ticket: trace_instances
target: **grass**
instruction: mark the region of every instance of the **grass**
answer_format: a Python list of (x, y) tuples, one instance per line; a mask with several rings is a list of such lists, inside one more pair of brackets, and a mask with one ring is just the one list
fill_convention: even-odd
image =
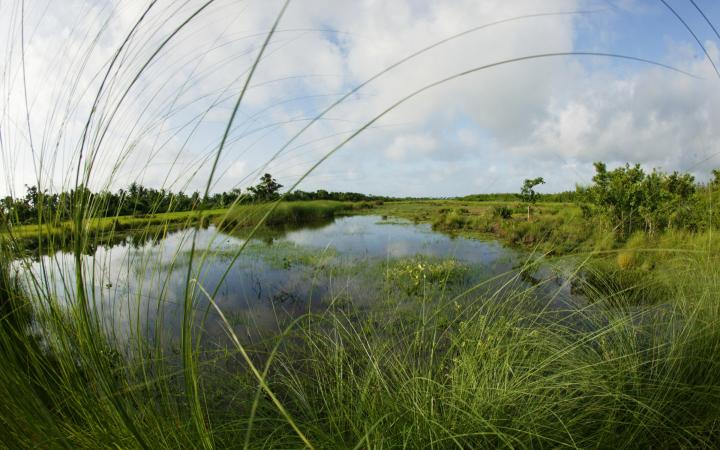
[[(288, 391), (297, 415), (315, 439), (332, 448), (349, 448), (361, 442), (367, 446), (420, 448), (431, 443), (438, 447), (484, 448), (489, 447), (535, 448), (547, 446), (657, 448), (712, 446), (717, 440), (716, 407), (703, 408), (700, 398), (718, 399), (715, 350), (718, 343), (715, 319), (690, 317), (680, 326), (660, 316), (652, 325), (636, 326), (632, 314), (605, 310), (581, 318), (591, 321), (585, 330), (553, 322), (536, 325), (543, 317), (520, 309), (525, 299), (519, 299), (511, 309), (491, 302), (475, 303), (464, 308), (437, 308), (430, 317), (393, 317), (374, 326), (360, 326), (336, 314), (317, 319), (316, 328), (302, 329), (302, 350), (294, 348), (278, 357), (277, 387)], [(310, 355), (297, 362), (297, 352)]]
[[(368, 296), (360, 305), (340, 291), (321, 308), (282, 323), (286, 331), (192, 351), (202, 416), (207, 428), (198, 432), (183, 384), (185, 377), (177, 348), (156, 345), (133, 333), (138, 342), (121, 344), (99, 329), (88, 336), (75, 308), (66, 309), (40, 285), (1, 290), (3, 315), (0, 340), (4, 360), (1, 411), (4, 427), (14, 431), (1, 437), (6, 447), (23, 448), (42, 442), (51, 447), (94, 447), (99, 442), (129, 447), (197, 447), (208, 441), (212, 447), (231, 448), (246, 438), (250, 447), (382, 448), (421, 447), (430, 443), (436, 448), (553, 447), (712, 448), (720, 443), (720, 358), (720, 311), (717, 300), (720, 284), (717, 242), (711, 234), (673, 231), (651, 237), (640, 233), (577, 265), (569, 282), (590, 300), (585, 307), (563, 311), (545, 307), (552, 299), (537, 288), (458, 292), (468, 268), (456, 261), (409, 258), (388, 261), (377, 268), (322, 268), (332, 250), (310, 252), (291, 248), (286, 259), (281, 248), (264, 255), (261, 245), (248, 247), (248, 255), (266, 258), (278, 270), (302, 266), (341, 276), (342, 270), (367, 271)], [(426, 221), (445, 231), (474, 236), (483, 220), (504, 220), (508, 231), (522, 222), (525, 211), (510, 203), (511, 218), (498, 217), (496, 203), (440, 201), (381, 204), (374, 209), (334, 202), (280, 203), (270, 217), (272, 226), (306, 224), (344, 213), (369, 213)], [(242, 205), (230, 210), (210, 212), (218, 224), (233, 219), (236, 229), (246, 230), (269, 210), (269, 205)], [(581, 217), (563, 204), (542, 205), (534, 209), (533, 224)], [(253, 322), (238, 316), (226, 324), (231, 330), (251, 326)], [(4, 268), (3, 286), (14, 286), (12, 270)], [(127, 218), (130, 223), (145, 224), (154, 218)], [(306, 442), (287, 424), (289, 417)], [(170, 217), (188, 221), (188, 213)]]
[[(179, 212), (162, 212), (145, 215), (131, 215), (88, 219), (84, 224), (86, 233), (97, 233), (115, 231), (136, 231), (161, 226), (177, 225), (188, 227), (195, 221), (198, 215), (197, 211), (183, 211)], [(363, 207), (362, 205), (348, 202), (326, 201), (312, 201), (282, 202), (264, 222), (266, 226), (299, 225), (333, 218), (336, 213)], [(249, 227), (255, 225), (270, 208), (271, 204), (242, 204), (232, 208), (204, 210), (201, 214), (216, 223), (233, 222), (240, 227)], [(70, 233), (73, 222), (67, 221), (56, 224), (45, 224), (41, 226), (33, 224), (17, 225), (2, 231), (7, 235), (11, 234), (15, 238), (20, 239), (35, 238), (39, 235), (61, 235)]]
[(415, 257), (408, 259), (403, 259), (393, 262), (387, 269), (387, 276), (389, 280), (397, 282), (398, 285), (403, 287), (408, 294), (417, 293), (420, 289), (424, 289), (429, 284), (437, 284), (444, 288), (447, 284), (458, 282), (463, 280), (467, 274), (468, 268), (459, 261), (452, 259), (447, 259), (438, 261), (430, 259), (426, 257)]
[[(288, 416), (309, 443), (316, 448), (395, 447), (479, 448), (492, 447), (603, 447), (662, 448), (713, 447), (720, 443), (720, 364), (719, 251), (708, 252), (708, 242), (718, 245), (711, 235), (675, 231), (652, 237), (640, 233), (575, 268), (577, 276), (568, 280), (591, 301), (584, 307), (561, 312), (544, 306), (551, 299), (534, 287), (491, 292), (446, 290), (446, 286), (463, 280), (468, 269), (454, 260), (400, 259), (367, 270), (367, 283), (382, 283), (386, 288), (367, 290), (375, 299), (363, 299), (364, 308), (340, 292), (321, 309), (284, 322), (285, 333), (193, 351), (205, 429), (203, 437), (196, 428), (183, 384), (182, 366), (172, 349), (147, 343), (120, 346), (100, 330), (90, 343), (75, 309), (65, 309), (41, 287), (2, 289), (3, 320), (0, 337), (4, 361), (0, 417), (11, 432), (2, 437), (5, 446), (18, 449), (43, 442), (52, 447), (94, 447), (100, 442), (129, 447), (196, 447), (209, 440), (214, 447), (235, 447), (245, 436), (251, 447), (283, 448), (308, 446), (287, 423)], [(423, 212), (428, 222), (467, 223), (484, 214), (494, 214), (495, 204), (440, 201), (381, 205), (372, 210), (332, 202), (279, 204), (273, 223), (310, 221), (349, 211), (412, 218)], [(324, 264), (327, 251), (309, 252), (293, 249), (287, 261), (269, 252), (270, 263), (280, 269)], [(268, 210), (268, 205), (249, 205), (218, 212), (246, 227)], [(538, 205), (533, 220), (540, 222), (562, 215), (562, 205)], [(2, 286), (13, 286), (12, 271), (6, 266)], [(250, 246), (248, 252), (264, 258), (262, 247)], [(249, 325), (235, 317), (231, 328)], [(521, 221), (521, 210), (507, 220)], [(247, 369), (250, 362), (257, 367), (255, 375)], [(342, 269), (323, 268), (338, 276)], [(452, 231), (466, 233), (467, 224)]]
[[(252, 447), (304, 447), (304, 442), (287, 425), (285, 413), (315, 448), (377, 447), (382, 448), (435, 446), (439, 448), (552, 447), (712, 448), (720, 442), (720, 370), (720, 325), (718, 256), (703, 251), (707, 236), (680, 233), (658, 237), (651, 252), (647, 236), (634, 236), (623, 251), (636, 251), (634, 266), (623, 269), (612, 258), (598, 258), (626, 276), (626, 284), (612, 283), (605, 272), (600, 278), (601, 287), (579, 276), (592, 300), (588, 306), (560, 315), (543, 307), (546, 297), (538, 297), (534, 289), (504, 291), (498, 299), (492, 293), (438, 296), (442, 290), (421, 288), (461, 280), (465, 269), (454, 261), (398, 260), (377, 272), (388, 296), (398, 289), (422, 307), (407, 308), (404, 304), (377, 297), (372, 308), (360, 309), (340, 297), (318, 312), (300, 316), (288, 326), (284, 334), (241, 345), (266, 386), (261, 390), (235, 345), (196, 354), (203, 409), (208, 421), (208, 437), (216, 448), (234, 447), (246, 434)], [(2, 418), (7, 429), (19, 431), (2, 436), (7, 447), (19, 448), (43, 442), (50, 446), (92, 447), (101, 441), (128, 447), (190, 447), (200, 446), (181, 384), (182, 373), (170, 353), (150, 346), (142, 353), (119, 348), (99, 335), (91, 348), (70, 309), (64, 312), (53, 302), (34, 304), (32, 317), (25, 315), (17, 297), (3, 308), (3, 326), (0, 335), (4, 356)], [(664, 297), (648, 304), (634, 301), (628, 283), (645, 290), (649, 279), (638, 275), (649, 258), (656, 262), (653, 269), (672, 277), (683, 266), (686, 276), (666, 286)], [(318, 258), (300, 254), (292, 263), (313, 267)], [(270, 390), (276, 400), (261, 393)]]
[(334, 218), (338, 214), (358, 208), (360, 204), (345, 202), (319, 200), (314, 201), (280, 202), (275, 208), (273, 204), (243, 205), (238, 205), (229, 210), (218, 223), (221, 229), (226, 230), (246, 229), (255, 226), (267, 214), (263, 221), (263, 226), (272, 227), (298, 226), (326, 222)]
[[(164, 236), (167, 232), (190, 227), (197, 219), (199, 213), (191, 211), (186, 212), (169, 212), (137, 216), (132, 215), (97, 218), (91, 218), (83, 222), (84, 246), (84, 251), (89, 251), (99, 245), (120, 243), (131, 235), (137, 242)], [(41, 225), (29, 224), (15, 225), (10, 227), (4, 226), (0, 232), (4, 240), (22, 252), (35, 252), (46, 253), (52, 251), (72, 249), (74, 228), (72, 220), (53, 224), (45, 224)], [(202, 222), (207, 226), (211, 220), (216, 219), (226, 214), (227, 209), (204, 210)]]
[(431, 223), (434, 229), (461, 236), (498, 239), (506, 244), (538, 250), (558, 255), (568, 254), (576, 252), (612, 249), (619, 244), (610, 227), (599, 217), (584, 217), (583, 211), (577, 204), (548, 202), (539, 203), (532, 207), (531, 221), (527, 221), (527, 206), (518, 202), (449, 200), (427, 200), (423, 201), (388, 202), (375, 208), (372, 213), (406, 218), (417, 223)]

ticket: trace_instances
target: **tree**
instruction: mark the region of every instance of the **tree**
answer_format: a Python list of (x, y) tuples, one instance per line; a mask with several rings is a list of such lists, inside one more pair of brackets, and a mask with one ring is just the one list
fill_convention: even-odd
[(650, 235), (656, 231), (675, 226), (690, 228), (697, 226), (698, 219), (694, 216), (697, 211), (696, 205), (696, 184), (692, 175), (675, 172), (669, 174), (656, 170), (646, 174), (638, 163), (632, 166), (628, 164), (609, 171), (604, 163), (594, 162), (596, 174), (593, 178), (594, 185), (586, 190), (589, 200), (600, 208), (610, 220), (615, 229), (622, 235), (627, 236), (637, 229), (643, 228)]
[(270, 174), (266, 173), (261, 178), (259, 183), (255, 186), (249, 187), (248, 190), (253, 194), (255, 201), (271, 201), (279, 198), (279, 191), (283, 186), (276, 181)]
[(538, 194), (535, 192), (534, 188), (539, 185), (545, 183), (543, 177), (538, 177), (533, 179), (525, 179), (519, 196), (523, 201), (528, 203), (527, 209), (527, 213), (528, 221), (530, 221), (530, 213), (531, 205), (535, 204), (538, 198)]
[(710, 184), (716, 187), (720, 187), (720, 169), (713, 169), (712, 171), (713, 179)]

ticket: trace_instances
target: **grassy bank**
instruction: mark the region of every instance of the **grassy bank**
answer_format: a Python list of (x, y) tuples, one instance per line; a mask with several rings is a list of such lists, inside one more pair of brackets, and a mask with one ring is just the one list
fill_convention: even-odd
[(622, 305), (656, 304), (667, 302), (672, 295), (672, 288), (679, 274), (686, 274), (686, 258), (695, 258), (699, 255), (717, 255), (720, 251), (720, 236), (716, 230), (696, 231), (670, 229), (652, 234), (638, 232), (626, 237), (618, 234), (603, 217), (572, 203), (541, 202), (532, 207), (530, 221), (527, 217), (527, 206), (518, 202), (471, 201), (461, 200), (429, 200), (421, 201), (387, 203), (374, 209), (372, 213), (404, 218), (419, 223), (429, 223), (435, 229), (453, 235), (484, 239), (496, 239), (506, 244), (524, 249), (538, 256), (543, 255), (554, 256), (580, 266), (574, 283), (578, 291), (593, 297), (602, 296), (607, 301)]
[[(111, 245), (116, 244), (130, 237), (139, 242), (160, 237), (169, 232), (189, 227), (196, 223), (198, 216), (197, 212), (188, 211), (184, 212), (168, 212), (155, 214), (91, 218), (86, 219), (83, 224), (83, 233), (85, 240), (83, 246), (87, 251), (100, 245)], [(12, 245), (22, 252), (36, 252), (71, 251), (74, 232), (74, 224), (70, 221), (51, 224), (47, 223), (40, 225), (33, 224), (11, 225), (3, 224), (0, 230), (0, 236), (4, 242)], [(227, 213), (227, 208), (203, 211), (201, 221), (202, 226), (207, 226), (212, 220), (216, 220)]]
[(334, 218), (336, 214), (348, 213), (371, 206), (365, 203), (358, 203), (318, 200), (314, 201), (281, 202), (276, 205), (272, 203), (262, 204), (239, 205), (229, 210), (216, 221), (222, 230), (233, 230), (251, 228), (261, 222), (265, 227), (290, 227), (328, 221)]
[(398, 202), (386, 203), (376, 208), (373, 213), (404, 218), (419, 223), (431, 223), (434, 229), (462, 236), (498, 239), (508, 244), (534, 249), (553, 254), (566, 254), (579, 251), (606, 250), (614, 248), (616, 243), (611, 228), (598, 217), (588, 216), (580, 207), (572, 203), (539, 203), (531, 208), (531, 219), (527, 220), (527, 205), (518, 202), (472, 201), (454, 200), (428, 200), (424, 201)]
[[(262, 221), (260, 232), (276, 231), (280, 229), (322, 223), (331, 220), (337, 214), (350, 213), (370, 208), (372, 204), (365, 202), (318, 201), (281, 202), (275, 207), (270, 203), (236, 205), (232, 208), (197, 211), (169, 212), (143, 215), (90, 218), (83, 223), (83, 232), (87, 238), (86, 247), (91, 248), (101, 245), (116, 244), (130, 236), (136, 241), (140, 242), (161, 237), (169, 232), (191, 227), (198, 223), (203, 227), (215, 225), (224, 231), (241, 235), (248, 232)], [(53, 224), (3, 226), (1, 233), (3, 241), (12, 243), (23, 251), (35, 251), (48, 252), (62, 250), (68, 251), (72, 249), (73, 223), (69, 221)]]

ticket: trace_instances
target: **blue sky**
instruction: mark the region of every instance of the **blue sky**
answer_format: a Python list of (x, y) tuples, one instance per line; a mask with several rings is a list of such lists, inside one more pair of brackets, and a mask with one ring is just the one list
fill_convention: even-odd
[[(692, 171), (699, 180), (720, 164), (720, 81), (692, 36), (660, 0), (536, 0), (361, 1), (304, 0), (292, 2), (255, 74), (223, 151), (212, 189), (246, 188), (264, 171), (272, 172), (286, 187), (307, 175), (299, 188), (353, 191), (404, 196), (446, 196), (517, 190), (525, 178), (544, 176), (546, 192), (570, 189), (591, 179), (593, 161), (602, 160), (613, 165), (636, 161), (648, 168)], [(227, 120), (263, 38), (279, 9), (280, 1), (217, 1), (173, 39), (132, 87), (115, 114), (111, 113), (143, 62), (176, 25), (201, 4), (161, 2), (132, 39), (91, 123), (90, 144), (83, 154), (83, 164), (95, 155), (88, 182), (95, 188), (115, 188), (137, 181), (157, 187), (192, 190), (204, 187)], [(25, 53), (30, 121), (26, 117), (19, 47), (18, 10), (11, 1), (0, 4), (3, 29), (0, 56), (8, 69), (0, 81), (2, 150), (0, 168), (6, 176), (3, 192), (22, 192), (24, 184), (40, 184), (53, 191), (72, 185), (82, 133), (102, 71), (141, 12), (144, 3), (74, 2), (36, 2), (27, 7)], [(607, 52), (650, 59), (695, 74), (695, 78), (642, 63), (596, 57), (562, 57), (520, 62), (468, 75), (424, 92), (382, 118), (310, 173), (306, 171), (349, 135), (398, 100), (422, 86), (463, 71), (502, 60), (539, 53), (574, 51)], [(478, 31), (447, 43), (387, 73), (344, 102), (274, 157), (305, 124), (341, 95), (411, 53), (460, 31), (492, 22), (533, 14), (590, 11), (590, 13), (526, 17)], [(689, 0), (668, 0), (720, 64), (717, 37)], [(695, 0), (711, 21), (720, 27), (720, 3)]]

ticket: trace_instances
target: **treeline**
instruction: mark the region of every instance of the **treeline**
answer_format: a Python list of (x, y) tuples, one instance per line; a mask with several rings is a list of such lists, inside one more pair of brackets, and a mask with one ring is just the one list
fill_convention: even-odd
[(194, 192), (189, 195), (181, 191), (176, 193), (163, 189), (148, 188), (133, 182), (127, 189), (120, 189), (116, 192), (105, 191), (93, 192), (86, 188), (76, 189), (59, 193), (52, 193), (41, 191), (35, 186), (29, 186), (24, 197), (18, 198), (7, 196), (0, 200), (0, 212), (6, 220), (22, 224), (42, 222), (55, 222), (69, 220), (82, 198), (86, 203), (88, 214), (93, 217), (106, 217), (130, 215), (145, 215), (159, 212), (192, 210), (203, 204), (210, 208), (218, 208), (228, 206), (240, 195), (239, 191), (224, 192), (212, 195), (203, 202), (199, 192)]
[[(509, 202), (520, 200), (520, 194), (516, 193), (489, 193), (485, 194), (473, 194), (459, 198), (460, 200), (471, 201), (486, 201)], [(582, 197), (575, 191), (565, 191), (558, 193), (536, 193), (536, 200), (539, 202), (577, 202)]]
[[(24, 197), (14, 198), (10, 196), (0, 199), (0, 212), (3, 220), (21, 224), (62, 222), (70, 219), (81, 199), (85, 202), (88, 215), (92, 217), (139, 216), (165, 212), (179, 212), (200, 209), (218, 209), (227, 208), (236, 203), (258, 203), (276, 200), (281, 197), (279, 191), (282, 187), (271, 175), (265, 174), (257, 185), (250, 187), (244, 192), (239, 189), (213, 194), (204, 199), (198, 191), (187, 194), (183, 191), (173, 192), (169, 190), (149, 188), (133, 182), (127, 189), (120, 189), (115, 192), (106, 191), (93, 192), (86, 188), (58, 193), (50, 193), (45, 190), (41, 191), (35, 186), (28, 186)], [(390, 198), (347, 192), (333, 192), (319, 190), (314, 192), (296, 191), (285, 195), (286, 201), (313, 200), (364, 201), (384, 201)]]
[(290, 201), (301, 201), (322, 200), (345, 201), (351, 202), (368, 201), (391, 201), (396, 199), (386, 196), (379, 196), (367, 195), (359, 193), (349, 192), (332, 192), (324, 190), (318, 190), (314, 192), (309, 192), (298, 190), (285, 195), (285, 200)]

